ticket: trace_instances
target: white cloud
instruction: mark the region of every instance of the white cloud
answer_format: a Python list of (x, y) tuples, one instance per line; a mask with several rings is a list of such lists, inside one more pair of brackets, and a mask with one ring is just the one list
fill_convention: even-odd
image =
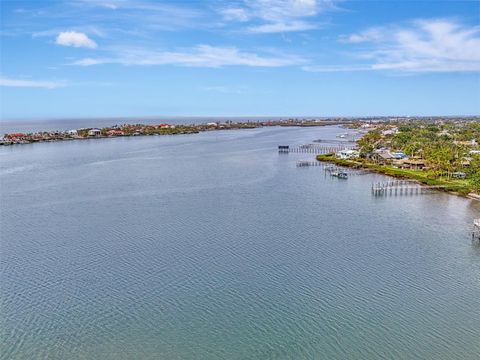
[(93, 48), (97, 48), (96, 42), (89, 38), (85, 33), (73, 31), (68, 31), (64, 32), (60, 32), (56, 39), (56, 44), (64, 46), (78, 47)]
[(113, 56), (105, 58), (86, 58), (73, 62), (73, 65), (88, 66), (102, 64), (140, 65), (144, 66), (153, 65), (175, 65), (193, 67), (208, 67), (215, 68), (227, 66), (275, 67), (287, 66), (305, 63), (304, 59), (298, 57), (281, 54), (261, 55), (255, 53), (242, 51), (235, 47), (219, 47), (207, 45), (198, 45), (196, 47), (182, 51), (159, 51), (127, 48), (117, 49), (113, 51)]
[(278, 33), (287, 32), (302, 31), (314, 29), (317, 27), (316, 25), (308, 22), (300, 21), (293, 21), (295, 22), (283, 23), (278, 22), (276, 23), (270, 23), (257, 26), (252, 26), (247, 29), (248, 32), (253, 33)]
[(63, 81), (53, 81), (35, 80), (15, 79), (4, 77), (0, 77), (0, 86), (9, 87), (18, 87), (39, 88), (43, 88), (52, 89), (66, 86), (66, 83)]
[(118, 9), (118, 6), (112, 3), (101, 3), (99, 6), (109, 9), (114, 10)]
[(322, 1), (312, 0), (259, 0), (255, 1), (247, 1), (247, 3), (260, 18), (274, 22), (293, 18), (314, 16), (319, 12)]
[(365, 71), (374, 70), (374, 68), (370, 65), (333, 65), (319, 66), (313, 65), (315, 66), (304, 66), (303, 65), (302, 70), (309, 72), (320, 72), (324, 73), (333, 72), (344, 72), (361, 71)]
[(240, 21), (242, 22), (247, 21), (251, 18), (250, 17), (248, 13), (245, 9), (241, 8), (236, 8), (233, 7), (229, 8), (224, 8), (220, 10), (220, 13), (226, 21)]
[[(207, 27), (211, 25), (206, 21), (205, 14), (201, 7), (190, 6), (181, 1), (137, 0), (72, 0), (73, 5), (87, 16), (93, 13), (95, 20), (102, 24), (119, 21), (124, 22), (126, 27), (123, 31), (141, 32), (150, 37), (152, 31), (163, 30), (176, 30), (180, 28), (192, 28)], [(98, 12), (96, 8), (100, 8), (104, 11)]]
[(360, 33), (341, 37), (339, 41), (363, 47), (355, 55), (371, 62), (367, 65), (373, 70), (391, 70), (409, 72), (445, 72), (480, 71), (480, 27), (462, 24), (457, 21), (442, 19), (426, 20), (415, 20), (407, 26), (390, 26), (382, 28), (372, 28)]
[(357, 34), (352, 34), (348, 36), (340, 36), (339, 41), (345, 43), (350, 43), (354, 44), (359, 43), (370, 42), (377, 41), (381, 39), (386, 35), (383, 33), (385, 29), (377, 28), (371, 28), (367, 30)]
[(247, 31), (253, 33), (270, 33), (289, 32), (309, 30), (319, 27), (315, 22), (305, 20), (314, 17), (323, 11), (333, 8), (334, 0), (244, 0), (241, 6), (221, 9), (220, 12), (223, 16), (225, 20), (234, 21), (255, 21), (260, 23), (248, 27)]

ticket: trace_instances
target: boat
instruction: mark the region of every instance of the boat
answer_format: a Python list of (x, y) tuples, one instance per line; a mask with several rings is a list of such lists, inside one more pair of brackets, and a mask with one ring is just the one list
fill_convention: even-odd
[(341, 171), (333, 171), (331, 174), (331, 176), (338, 177), (340, 179), (348, 179), (348, 173)]
[(338, 178), (341, 179), (348, 179), (348, 174), (345, 172), (339, 172), (338, 174)]

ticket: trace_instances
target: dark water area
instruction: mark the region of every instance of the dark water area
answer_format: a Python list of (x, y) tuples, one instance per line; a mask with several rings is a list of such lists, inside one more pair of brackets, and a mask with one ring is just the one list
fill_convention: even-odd
[(347, 131), (337, 127), (305, 128), (272, 128), (208, 132), (192, 135), (120, 138), (35, 144), (0, 148), (0, 272), (1, 276), (0, 313), (0, 359), (479, 359), (480, 353), (480, 246), (470, 240), (472, 220), (480, 217), (480, 202), (441, 193), (412, 196), (372, 197), (370, 183), (386, 179), (378, 174), (357, 175), (343, 181), (326, 175), (321, 167), (295, 168), (296, 160), (312, 160), (312, 154), (278, 155), (278, 144), (302, 145), (316, 139), (336, 139), (334, 135)]

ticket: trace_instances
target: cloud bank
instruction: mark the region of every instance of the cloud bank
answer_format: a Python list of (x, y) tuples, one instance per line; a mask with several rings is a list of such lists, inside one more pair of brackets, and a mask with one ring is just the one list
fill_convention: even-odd
[[(455, 20), (443, 19), (420, 19), (411, 22), (408, 26), (392, 26), (371, 28), (364, 31), (339, 38), (340, 42), (356, 46), (355, 55), (360, 59), (367, 60), (367, 64), (343, 67), (345, 71), (366, 70), (387, 70), (407, 72), (472, 72), (480, 71), (480, 27), (465, 25)], [(317, 67), (316, 71), (322, 71), (322, 67)], [(328, 67), (324, 69), (328, 71)]]

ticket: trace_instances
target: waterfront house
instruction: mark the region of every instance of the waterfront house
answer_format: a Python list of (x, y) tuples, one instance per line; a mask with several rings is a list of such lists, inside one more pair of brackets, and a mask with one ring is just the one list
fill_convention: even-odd
[(359, 157), (360, 154), (359, 151), (350, 149), (345, 149), (336, 153), (336, 157), (339, 159), (350, 159)]
[(71, 136), (76, 136), (78, 135), (78, 131), (76, 130), (69, 130), (68, 129), (67, 134)]
[(426, 168), (426, 164), (424, 160), (420, 159), (403, 159), (399, 161), (397, 166), (402, 167), (400, 168), (407, 169), (422, 170)]
[(370, 157), (376, 162), (383, 163), (391, 163), (395, 158), (389, 150), (384, 149), (380, 149), (373, 152)]
[(6, 134), (5, 137), (11, 139), (24, 139), (27, 135), (23, 133), (13, 133), (11, 134)]
[(107, 131), (107, 135), (110, 136), (123, 136), (125, 135), (124, 131), (121, 130), (111, 129)]
[(99, 129), (97, 129), (93, 128), (95, 129), (90, 129), (88, 132), (88, 136), (101, 136), (101, 130)]

